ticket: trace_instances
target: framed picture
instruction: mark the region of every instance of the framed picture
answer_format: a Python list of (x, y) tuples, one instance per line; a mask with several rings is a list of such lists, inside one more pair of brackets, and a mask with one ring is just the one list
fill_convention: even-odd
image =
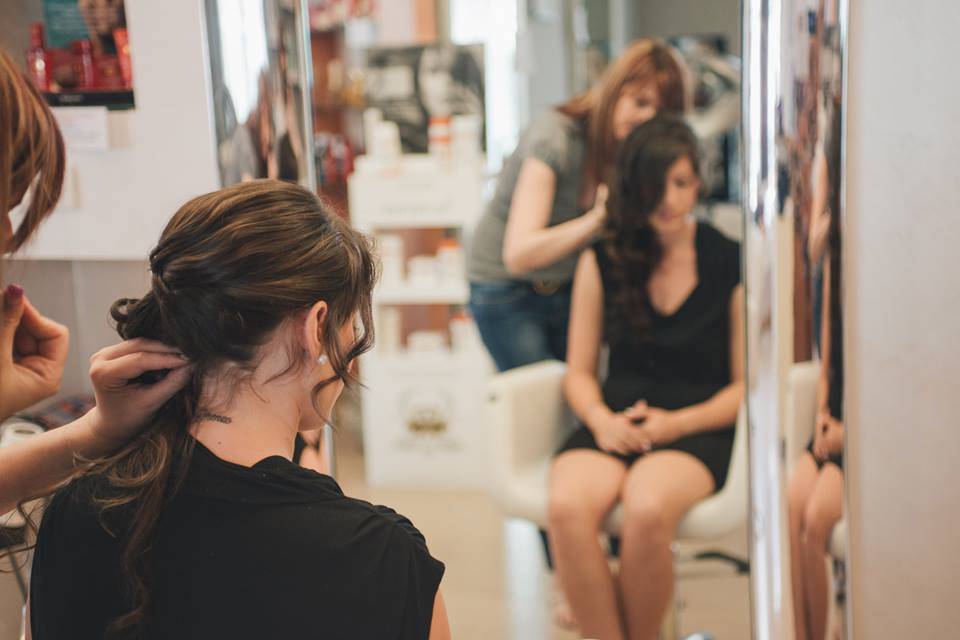
[[(371, 49), (368, 53), (365, 75), (365, 88), (367, 105), (381, 110), (384, 120), (395, 122), (399, 127), (403, 153), (425, 153), (428, 149), (428, 130), (431, 118), (477, 114), (484, 123), (485, 102), (484, 64), (483, 45), (430, 44), (425, 46)], [(481, 131), (481, 141), (486, 139)]]
[(124, 0), (43, 0), (43, 21), (31, 25), (30, 46), (27, 53), (27, 71), (34, 83), (45, 95), (49, 103), (55, 106), (105, 106), (112, 109), (128, 109), (134, 107), (133, 79)]

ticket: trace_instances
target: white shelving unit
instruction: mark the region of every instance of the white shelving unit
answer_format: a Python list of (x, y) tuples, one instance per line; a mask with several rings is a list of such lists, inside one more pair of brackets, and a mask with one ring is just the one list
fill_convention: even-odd
[(403, 283), (399, 284), (385, 283), (378, 287), (375, 294), (376, 305), (428, 305), (432, 304), (447, 305), (465, 305), (469, 298), (469, 288), (465, 282), (449, 282), (447, 283), (439, 283), (433, 287), (420, 286)]
[[(366, 388), (362, 390), (363, 430), (367, 480), (371, 485), (403, 487), (480, 487), (485, 483), (488, 453), (482, 420), (485, 384), (493, 371), (492, 363), (477, 338), (474, 347), (460, 350), (409, 351), (402, 347), (387, 352), (380, 345), (360, 360)], [(462, 241), (482, 213), (484, 169), (483, 157), (470, 162), (442, 161), (427, 155), (408, 155), (389, 165), (361, 156), (348, 182), (352, 223), (359, 229), (374, 236), (399, 230), (440, 229), (454, 232)], [(408, 282), (402, 274), (386, 273), (374, 293), (374, 315), (379, 320), (385, 308), (423, 305), (462, 306), (469, 301), (469, 289), (465, 279), (430, 282)]]

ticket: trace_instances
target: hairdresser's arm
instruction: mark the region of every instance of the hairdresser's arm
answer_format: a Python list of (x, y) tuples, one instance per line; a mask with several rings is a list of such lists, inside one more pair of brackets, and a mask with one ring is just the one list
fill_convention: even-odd
[[(0, 449), (0, 513), (4, 513), (15, 507), (19, 501), (44, 492), (70, 477), (77, 457), (90, 459), (110, 454), (131, 439), (164, 403), (186, 383), (191, 367), (175, 349), (154, 341), (135, 339), (102, 350), (92, 357), (90, 371), (98, 406), (81, 418), (65, 426)], [(149, 371), (171, 370), (164, 379), (154, 385), (131, 384), (132, 380)]]
[(438, 590), (435, 600), (429, 640), (451, 640), (451, 634), (449, 622), (442, 593)]
[(642, 402), (624, 413), (636, 419), (643, 419), (643, 430), (649, 435), (652, 444), (666, 443), (693, 434), (727, 428), (736, 419), (744, 393), (744, 327), (743, 320), (744, 308), (743, 286), (739, 285), (734, 290), (729, 303), (730, 325), (730, 360), (731, 382), (707, 400), (678, 410), (670, 411), (647, 406)]
[(548, 227), (556, 189), (557, 174), (544, 161), (534, 158), (527, 158), (523, 163), (512, 198), (505, 235), (502, 256), (507, 269), (511, 274), (520, 275), (552, 264), (588, 245), (601, 229), (606, 217), (606, 189), (602, 185), (598, 189), (596, 201), (593, 208), (585, 214), (564, 223)]
[(826, 249), (831, 213), (828, 206), (829, 180), (825, 156), (822, 150), (818, 150), (815, 156), (812, 171), (814, 176), (812, 201), (808, 237), (808, 257), (811, 264), (818, 264)]

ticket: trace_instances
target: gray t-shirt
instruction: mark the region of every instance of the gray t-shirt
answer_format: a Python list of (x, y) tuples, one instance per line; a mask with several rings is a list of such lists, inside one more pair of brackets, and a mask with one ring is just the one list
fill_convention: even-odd
[(585, 213), (579, 202), (585, 167), (586, 155), (585, 136), (581, 126), (573, 119), (555, 110), (550, 110), (540, 115), (522, 135), (517, 148), (505, 163), (498, 178), (496, 192), (474, 232), (468, 256), (468, 279), (477, 283), (513, 280), (564, 282), (572, 280), (578, 256), (576, 252), (547, 267), (518, 276), (510, 275), (503, 262), (502, 254), (505, 231), (513, 195), (522, 165), (527, 158), (535, 158), (547, 164), (556, 175), (556, 186), (548, 226), (555, 226)]

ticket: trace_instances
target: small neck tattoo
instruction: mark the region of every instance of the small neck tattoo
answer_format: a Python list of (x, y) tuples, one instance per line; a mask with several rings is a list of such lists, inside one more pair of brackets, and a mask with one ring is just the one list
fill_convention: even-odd
[(224, 424), (228, 424), (232, 423), (232, 418), (226, 416), (215, 414), (208, 412), (202, 412), (197, 415), (197, 421), (214, 421), (219, 422)]

